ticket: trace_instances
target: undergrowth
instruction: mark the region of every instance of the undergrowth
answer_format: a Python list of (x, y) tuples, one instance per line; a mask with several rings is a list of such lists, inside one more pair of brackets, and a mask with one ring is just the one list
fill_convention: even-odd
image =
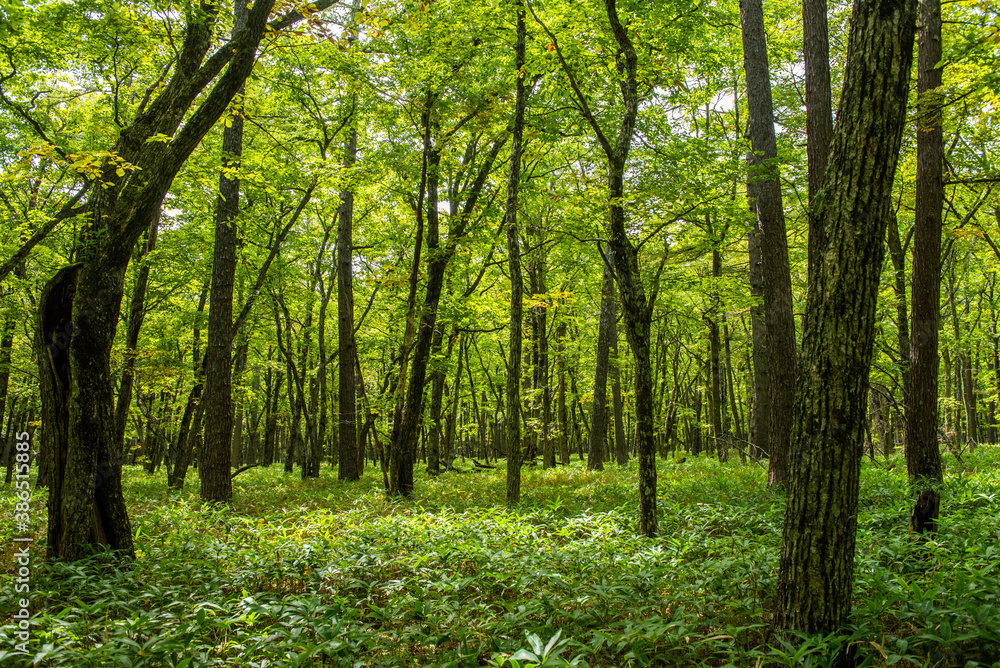
[[(655, 540), (637, 537), (636, 469), (633, 465), (590, 473), (578, 462), (552, 470), (524, 469), (523, 502), (515, 511), (503, 508), (503, 468), (419, 478), (412, 500), (387, 500), (373, 470), (359, 483), (339, 483), (327, 467), (319, 480), (301, 481), (276, 467), (251, 469), (236, 478), (232, 507), (210, 507), (197, 500), (195, 479), (182, 494), (166, 492), (164, 475), (148, 476), (138, 467), (125, 470), (125, 485), (139, 558), (126, 568), (102, 553), (77, 563), (44, 563), (44, 497), (35, 492), (32, 598), (32, 658), (16, 657), (0, 646), (1, 665), (182, 667), (187, 666), (689, 666), (828, 665), (834, 652), (848, 642), (863, 666), (1000, 666), (1000, 625), (998, 561), (1000, 546), (1000, 448), (985, 446), (947, 477), (936, 540), (920, 544), (907, 535), (909, 500), (903, 464), (865, 462), (862, 476), (853, 624), (847, 637), (810, 637), (792, 647), (770, 636), (767, 626), (776, 583), (784, 499), (780, 491), (767, 489), (762, 467), (690, 457), (682, 464), (661, 460), (659, 480), (660, 535)], [(0, 601), (9, 638), (14, 606), (11, 527), (0, 528), (5, 567), (0, 579)], [(13, 492), (5, 487), (0, 502), (5, 518), (13, 512)]]

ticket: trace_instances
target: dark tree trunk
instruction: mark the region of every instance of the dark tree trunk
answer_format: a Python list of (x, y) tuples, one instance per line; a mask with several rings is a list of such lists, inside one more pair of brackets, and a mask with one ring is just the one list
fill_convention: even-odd
[(803, 54), (804, 58), (808, 177), (808, 199), (810, 207), (808, 257), (810, 265), (815, 261), (816, 245), (815, 240), (820, 236), (817, 228), (821, 223), (814, 214), (818, 196), (824, 184), (833, 132), (831, 83), (828, 30), (828, 13), (826, 0), (802, 0), (803, 26)]
[(558, 445), (559, 456), (561, 464), (568, 465), (570, 460), (568, 414), (566, 400), (566, 347), (565, 343), (566, 331), (565, 321), (561, 320), (556, 330), (557, 344), (557, 374), (558, 378), (557, 399)]
[[(725, 412), (724, 385), (722, 367), (722, 348), (719, 327), (720, 310), (719, 297), (717, 293), (712, 295), (713, 307), (708, 317), (710, 350), (709, 355), (710, 399), (711, 421), (717, 456), (722, 463), (728, 459), (728, 438), (723, 425), (723, 417)], [(721, 278), (721, 255), (717, 249), (713, 249), (712, 256), (712, 277)]]
[(185, 407), (180, 427), (171, 452), (171, 466), (168, 472), (168, 488), (179, 490), (183, 489), (188, 468), (193, 458), (196, 440), (191, 433), (199, 431), (203, 412), (204, 368), (204, 359), (200, 350), (200, 322), (206, 303), (209, 285), (205, 283), (202, 287), (196, 318), (196, 324), (193, 332), (192, 361), (194, 380)]
[(940, 105), (936, 90), (942, 84), (942, 71), (938, 66), (942, 58), (940, 0), (920, 0), (917, 82), (919, 115), (917, 137), (916, 203), (913, 240), (910, 361), (906, 403), (907, 438), (906, 447), (907, 471), (912, 480), (924, 479), (939, 483), (943, 480), (943, 470), (938, 443), (938, 342), (940, 322), (941, 247), (943, 191), (942, 178), (943, 144)]
[[(237, 218), (239, 213), (240, 183), (238, 175), (243, 149), (243, 119), (241, 105), (223, 127), (222, 170), (219, 179), (219, 194), (217, 198), (211, 293), (206, 353), (205, 434), (199, 470), (201, 500), (226, 503), (232, 500), (231, 459), (233, 416), (232, 398), (233, 306), (234, 279), (236, 270), (236, 248), (238, 243)], [(247, 15), (247, 0), (234, 0), (234, 36), (245, 26)], [(236, 94), (242, 97), (245, 90), (242, 86)]]
[[(905, 403), (905, 397), (909, 383), (910, 349), (909, 323), (906, 292), (905, 263), (905, 250), (901, 242), (898, 225), (898, 220), (894, 211), (888, 223), (887, 236), (887, 244), (894, 271), (894, 292), (896, 299), (896, 315), (898, 355), (898, 362)], [(893, 446), (891, 442), (883, 445), (891, 448), (886, 453), (891, 452)]]
[[(905, 117), (917, 1), (892, 4), (877, 0), (856, 0), (853, 10), (843, 91), (822, 195), (816, 198), (815, 263), (810, 264), (802, 353), (798, 374), (792, 452), (774, 620), (777, 630), (840, 633), (850, 613), (858, 508), (858, 488), (867, 409), (868, 380), (875, 335), (875, 309), (884, 254), (884, 237), (890, 214), (892, 187)], [(847, 651), (837, 653), (835, 663), (847, 665)]]
[(604, 268), (596, 353), (588, 457), (588, 470), (603, 470), (606, 449), (607, 433), (607, 383), (612, 329), (615, 317), (614, 290), (614, 260), (612, 251), (608, 248), (605, 253)]
[(620, 361), (618, 353), (618, 336), (616, 324), (613, 316), (610, 329), (610, 356), (609, 373), (612, 385), (612, 405), (614, 424), (615, 457), (618, 465), (623, 466), (627, 464), (629, 458), (626, 431), (624, 424)]
[[(47, 454), (43, 464), (49, 484), (47, 557), (74, 560), (86, 555), (88, 545), (102, 545), (121, 552), (124, 557), (134, 557), (131, 527), (125, 507), (121, 483), (121, 451), (115, 437), (113, 416), (114, 398), (108, 365), (123, 285), (123, 268), (115, 272), (88, 271), (86, 265), (74, 265), (60, 270), (46, 285), (39, 300), (36, 345), (43, 409), (42, 451)], [(77, 326), (86, 319), (86, 326)]]
[[(795, 381), (795, 330), (786, 232), (777, 162), (777, 152), (773, 121), (773, 110), (761, 0), (742, 0), (741, 17), (749, 115), (748, 128), (752, 149), (748, 157), (749, 177), (748, 190), (757, 219), (755, 234), (761, 254), (762, 272), (759, 276), (763, 291), (765, 330), (766, 369), (762, 369), (755, 350), (755, 365), (758, 375), (758, 394), (757, 421), (758, 441), (764, 441), (762, 429), (766, 430), (766, 451), (769, 458), (768, 485), (781, 484), (787, 475)], [(818, 138), (812, 124), (818, 121), (812, 116), (824, 114), (815, 97), (808, 109), (809, 146), (813, 147)], [(817, 38), (814, 31), (813, 38), (807, 37), (807, 67), (817, 66), (815, 46), (808, 40)], [(814, 96), (822, 86), (812, 70), (807, 70), (807, 86)], [(825, 50), (825, 0), (804, 0), (822, 4), (822, 42)], [(807, 33), (820, 18), (806, 18)], [(810, 151), (810, 178), (813, 174), (814, 156)], [(825, 111), (829, 125), (829, 101)], [(766, 417), (761, 413), (765, 406), (769, 412)], [(826, 95), (829, 100), (829, 83), (827, 79)], [(756, 270), (751, 266), (751, 281)], [(757, 339), (757, 322), (753, 338)]]
[[(446, 375), (444, 368), (439, 365), (432, 372), (430, 378), (431, 385), (430, 424), (428, 451), (428, 472), (433, 475), (439, 474), (442, 436), (442, 411), (443, 397)], [(435, 330), (432, 345), (432, 357), (439, 354), (443, 341), (443, 327), (439, 323)], [(453, 339), (450, 339), (446, 359), (450, 358)]]
[[(338, 223), (337, 245), (338, 315), (338, 397), (339, 401), (338, 438), (338, 479), (354, 481), (360, 477), (356, 420), (356, 383), (353, 360), (355, 356), (354, 322), (353, 271), (352, 262), (354, 193), (349, 185), (342, 192)], [(355, 164), (357, 155), (357, 129), (352, 127), (345, 145), (344, 165), (349, 170)]]
[[(523, 76), (516, 76), (515, 110), (511, 135), (511, 152), (505, 204), (505, 222), (508, 256), (508, 269), (511, 285), (509, 321), (509, 344), (506, 389), (505, 441), (507, 454), (506, 471), (506, 505), (513, 506), (520, 502), (522, 452), (520, 424), (520, 396), (523, 306), (523, 284), (517, 216), (525, 110), (528, 93)], [(515, 0), (517, 9), (516, 30), (515, 72), (520, 72), (524, 68), (526, 34), (524, 4), (523, 0)]]
[[(107, 544), (126, 558), (134, 557), (132, 537), (121, 487), (121, 466), (117, 435), (110, 361), (123, 293), (124, 272), (136, 243), (158, 213), (165, 195), (185, 161), (219, 119), (250, 73), (274, 0), (264, 0), (253, 5), (245, 30), (206, 59), (213, 37), (217, 5), (203, 2), (199, 11), (191, 13), (180, 50), (174, 57), (170, 79), (139, 110), (131, 123), (120, 132), (112, 151), (117, 160), (106, 160), (88, 196), (81, 242), (81, 263), (60, 271), (50, 283), (52, 299), (40, 300), (38, 318), (38, 353), (65, 342), (54, 362), (45, 353), (39, 356), (41, 383), (49, 385), (52, 402), (43, 422), (43, 432), (65, 435), (53, 441), (60, 451), (52, 453), (58, 484), (50, 486), (50, 556), (76, 560), (86, 555), (90, 544)], [(283, 28), (303, 18), (299, 15), (275, 20), (273, 28)], [(147, 141), (154, 135), (170, 137), (166, 143)], [(329, 0), (320, 0), (317, 10), (330, 5)], [(65, 290), (75, 284), (75, 295)], [(54, 402), (60, 391), (59, 408)]]
[(766, 329), (763, 304), (763, 267), (760, 248), (760, 232), (753, 228), (748, 236), (751, 296), (755, 298), (751, 308), (752, 348), (754, 387), (752, 421), (752, 446), (751, 459), (770, 458), (769, 442), (770, 430), (769, 426), (770, 408), (770, 379), (767, 348), (768, 340)]
[[(150, 271), (149, 263), (144, 261), (138, 269), (130, 307), (126, 335), (122, 377), (119, 387), (117, 402), (115, 409), (115, 425), (119, 446), (124, 455), (124, 439), (134, 386), (134, 372), (138, 340), (145, 314), (145, 299)], [(145, 259), (155, 248), (158, 233), (159, 215), (153, 218), (148, 230), (145, 244), (140, 259)]]

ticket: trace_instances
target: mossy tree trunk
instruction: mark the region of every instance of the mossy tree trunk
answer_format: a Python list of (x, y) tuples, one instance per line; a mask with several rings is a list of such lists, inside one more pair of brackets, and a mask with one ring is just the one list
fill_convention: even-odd
[[(815, 254), (810, 265), (802, 352), (798, 373), (791, 460), (774, 622), (779, 631), (839, 632), (847, 621), (851, 604), (860, 471), (866, 419), (868, 380), (875, 335), (875, 309), (884, 254), (884, 238), (890, 214), (892, 186), (905, 118), (916, 10), (916, 0), (856, 0), (853, 11), (844, 84), (826, 178), (816, 201)], [(843, 664), (847, 659), (845, 652), (837, 658)]]

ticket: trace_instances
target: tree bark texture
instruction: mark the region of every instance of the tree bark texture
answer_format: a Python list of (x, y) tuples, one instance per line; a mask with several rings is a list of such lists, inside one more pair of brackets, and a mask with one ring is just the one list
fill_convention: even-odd
[[(786, 230), (778, 169), (771, 88), (761, 0), (741, 0), (741, 18), (749, 114), (748, 129), (752, 150), (747, 159), (749, 172), (748, 190), (756, 216), (756, 234), (759, 245), (762, 271), (759, 276), (764, 300), (766, 371), (766, 402), (757, 409), (757, 430), (766, 429), (766, 451), (769, 458), (768, 485), (783, 483), (787, 473), (794, 399), (796, 344)], [(825, 2), (818, 0), (823, 4), (822, 35), (825, 46)], [(827, 120), (829, 124), (829, 84), (827, 71)], [(807, 74), (807, 86), (817, 82)], [(765, 407), (769, 411), (765, 419), (761, 412)], [(810, 175), (814, 158), (810, 152)], [(810, 128), (810, 146), (815, 138)], [(757, 440), (764, 441), (765, 435), (760, 433)]]
[[(221, 117), (249, 74), (274, 1), (262, 0), (249, 12), (246, 27), (209, 57), (218, 7), (212, 3), (201, 3), (200, 11), (192, 12), (168, 81), (121, 132), (112, 150), (131, 169), (119, 171), (119, 162), (107, 160), (86, 199), (87, 216), (80, 241), (80, 265), (69, 268), (72, 280), (62, 271), (50, 285), (55, 289), (54, 302), (40, 302), (38, 316), (42, 346), (53, 346), (60, 333), (68, 339), (55, 364), (69, 363), (68, 386), (63, 387), (63, 414), (50, 410), (42, 430), (67, 434), (52, 462), (61, 467), (61, 484), (50, 487), (54, 516), (62, 514), (49, 545), (53, 555), (69, 559), (83, 558), (92, 542), (111, 544), (126, 558), (135, 556), (121, 486), (120, 462), (108, 449), (117, 442), (110, 358), (122, 301), (124, 272), (136, 243), (158, 213), (165, 195), (185, 161)], [(59, 377), (47, 355), (40, 359), (42, 375), (51, 376), (54, 387)], [(273, 20), (271, 27), (278, 30), (302, 19), (301, 14)], [(171, 138), (165, 143), (146, 141), (155, 134)], [(317, 11), (333, 3), (321, 0), (316, 6)], [(62, 322), (63, 329), (56, 331), (48, 326)], [(60, 416), (62, 425), (50, 421)]]
[[(236, 248), (238, 243), (237, 220), (239, 213), (240, 189), (239, 172), (243, 149), (242, 97), (246, 88), (240, 87), (236, 94), (240, 102), (223, 130), (222, 156), (222, 172), (219, 178), (219, 195), (216, 202), (216, 219), (208, 332), (206, 348), (205, 433), (199, 468), (201, 500), (226, 503), (232, 500), (231, 459), (233, 419), (232, 392), (233, 326), (233, 297), (236, 266)], [(246, 0), (234, 0), (234, 36), (245, 26), (247, 11)]]
[(808, 257), (810, 265), (814, 260), (818, 236), (816, 227), (822, 223), (815, 216), (815, 204), (824, 184), (833, 132), (831, 78), (830, 69), (827, 0), (802, 0), (803, 28), (803, 55), (804, 59), (808, 174), (808, 199), (810, 207)]
[[(356, 385), (353, 362), (356, 352), (354, 327), (353, 269), (352, 265), (354, 192), (349, 184), (343, 189), (338, 217), (337, 252), (338, 317), (338, 398), (339, 402), (338, 417), (338, 480), (353, 480), (359, 479), (358, 452), (356, 418)], [(355, 164), (357, 153), (357, 129), (352, 127), (345, 145), (344, 164), (348, 171)]]
[(799, 367), (788, 490), (774, 622), (776, 629), (813, 633), (841, 631), (850, 613), (858, 506), (858, 487), (866, 421), (868, 380), (875, 335), (875, 308), (884, 252), (884, 237), (890, 214), (892, 186), (904, 124), (916, 13), (916, 0), (856, 0), (853, 9), (843, 90), (826, 179), (816, 205), (817, 234), (815, 263), (810, 265), (802, 352)]
[(603, 470), (606, 451), (607, 433), (607, 383), (610, 352), (611, 334), (615, 316), (614, 291), (614, 257), (611, 249), (605, 251), (604, 274), (599, 320), (593, 391), (589, 445), (587, 466), (589, 470)]
[(517, 214), (523, 143), (523, 133), (527, 91), (522, 73), (525, 61), (526, 26), (523, 0), (516, 0), (516, 38), (515, 65), (517, 73), (515, 100), (515, 110), (511, 135), (511, 152), (505, 204), (505, 222), (508, 256), (508, 271), (511, 283), (506, 391), (505, 437), (507, 454), (505, 499), (508, 506), (514, 506), (520, 502), (521, 472), (520, 390), (522, 346), (523, 286)]
[(936, 67), (942, 58), (940, 0), (920, 0), (917, 81), (918, 98), (916, 197), (913, 241), (909, 384), (906, 395), (907, 440), (906, 445), (907, 470), (911, 480), (924, 479), (940, 483), (943, 479), (943, 470), (938, 441), (938, 394), (941, 258), (943, 186), (942, 180), (943, 148), (940, 102), (935, 91), (942, 84), (942, 71)]

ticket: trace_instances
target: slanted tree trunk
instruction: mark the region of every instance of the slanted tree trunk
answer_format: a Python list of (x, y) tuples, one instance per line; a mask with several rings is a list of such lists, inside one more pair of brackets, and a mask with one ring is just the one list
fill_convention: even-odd
[[(86, 221), (82, 228), (80, 263), (60, 271), (49, 284), (48, 298), (39, 301), (38, 323), (39, 372), (52, 400), (42, 430), (66, 436), (54, 440), (61, 450), (53, 455), (59, 483), (50, 487), (49, 556), (75, 560), (88, 554), (88, 545), (103, 544), (118, 550), (125, 559), (135, 557), (131, 531), (121, 489), (121, 466), (116, 429), (110, 361), (123, 294), (125, 270), (136, 242), (160, 209), (165, 194), (188, 157), (223, 114), (251, 71), (274, 0), (264, 0), (253, 5), (244, 30), (206, 59), (211, 44), (219, 5), (207, 2), (191, 13), (166, 83), (140, 103), (133, 119), (120, 133), (92, 188), (85, 207)], [(300, 13), (273, 20), (271, 29), (281, 29), (305, 17)], [(332, 5), (332, 0), (319, 0), (316, 10)], [(148, 142), (153, 135), (170, 138), (165, 142)], [(48, 357), (53, 345), (59, 349), (58, 354)]]
[(194, 379), (185, 407), (180, 427), (171, 452), (171, 461), (172, 465), (168, 471), (168, 489), (182, 490), (185, 482), (187, 470), (194, 456), (194, 448), (197, 441), (191, 434), (199, 430), (203, 413), (204, 367), (204, 359), (200, 350), (200, 320), (203, 314), (208, 294), (209, 284), (205, 281), (200, 294), (192, 345), (192, 367)]
[(924, 479), (938, 483), (943, 482), (943, 470), (938, 443), (938, 392), (941, 262), (943, 185), (942, 178), (943, 144), (940, 103), (936, 91), (942, 84), (942, 70), (938, 66), (942, 58), (940, 0), (919, 0), (919, 33), (917, 78), (918, 110), (916, 194), (913, 242), (909, 382), (906, 394), (906, 419), (907, 429), (906, 458), (909, 477), (914, 480)]
[[(124, 439), (134, 386), (134, 373), (138, 340), (145, 314), (145, 299), (150, 271), (149, 262), (143, 262), (137, 272), (129, 313), (126, 335), (122, 374), (115, 411), (115, 426), (120, 448), (124, 455)], [(140, 259), (144, 259), (150, 255), (155, 248), (160, 216), (156, 215), (153, 219), (147, 231), (146, 241)]]
[[(747, 159), (750, 172), (748, 191), (757, 220), (756, 229), (751, 235), (751, 255), (755, 249), (754, 241), (759, 242), (762, 273), (755, 275), (754, 257), (751, 257), (751, 283), (756, 278), (762, 287), (764, 306), (764, 355), (759, 359), (755, 349), (755, 372), (757, 376), (757, 433), (758, 449), (765, 449), (769, 460), (768, 485), (782, 484), (787, 474), (795, 380), (796, 344), (786, 232), (777, 162), (777, 152), (773, 120), (773, 107), (761, 0), (742, 0), (741, 17), (749, 115), (748, 129), (752, 150)], [(813, 183), (814, 166), (819, 169), (820, 159), (825, 165), (825, 148), (820, 150), (823, 114), (830, 124), (828, 73), (826, 84), (826, 108), (822, 107), (822, 60), (826, 47), (826, 29), (825, 0), (805, 0), (806, 62), (807, 70), (807, 115), (810, 185), (810, 195), (819, 185)], [(822, 18), (809, 11), (808, 3), (822, 7)], [(754, 322), (755, 348), (758, 341), (758, 323)]]
[[(791, 461), (775, 610), (774, 625), (791, 639), (790, 631), (837, 633), (846, 625), (851, 606), (858, 507), (858, 490), (866, 417), (868, 381), (875, 336), (875, 310), (884, 255), (884, 240), (892, 199), (892, 186), (904, 124), (916, 13), (916, 0), (893, 4), (878, 0), (856, 0), (853, 8), (844, 83), (827, 173), (821, 195), (816, 198), (815, 262), (810, 265), (802, 351), (798, 373)], [(834, 658), (837, 665), (848, 665), (847, 651), (839, 651)]]

